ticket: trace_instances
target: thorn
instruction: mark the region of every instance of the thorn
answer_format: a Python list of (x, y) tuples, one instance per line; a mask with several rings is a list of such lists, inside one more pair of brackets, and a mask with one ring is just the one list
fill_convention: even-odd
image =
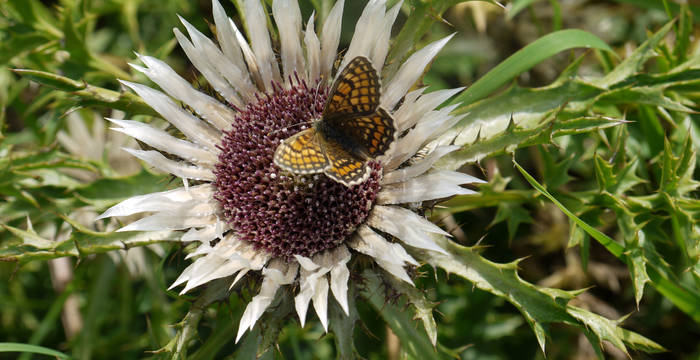
[(513, 133), (516, 127), (514, 120), (514, 115), (511, 111), (511, 113), (508, 125), (505, 131), (507, 133)]

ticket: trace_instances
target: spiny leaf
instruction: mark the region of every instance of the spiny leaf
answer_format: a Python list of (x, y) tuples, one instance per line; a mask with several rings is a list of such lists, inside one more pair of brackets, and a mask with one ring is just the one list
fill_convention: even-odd
[(645, 284), (650, 281), (649, 277), (646, 270), (646, 263), (642, 247), (638, 246), (640, 242), (645, 242), (644, 236), (645, 236), (643, 231), (638, 231), (636, 235), (637, 236), (635, 246), (632, 246), (630, 250), (627, 251), (628, 264), (632, 277), (635, 294), (635, 300), (638, 307), (642, 298)]
[[(117, 250), (123, 250), (137, 246), (143, 246), (161, 242), (178, 241), (184, 233), (169, 230), (150, 232), (96, 232), (67, 217), (61, 217), (75, 229), (67, 239), (60, 241), (52, 241), (48, 242), (36, 241), (31, 242), (32, 245), (13, 242), (3, 245), (0, 249), (0, 261), (17, 261), (23, 264), (34, 260), (45, 260), (68, 256), (77, 257)], [(21, 238), (31, 235), (32, 233), (4, 225), (7, 229)]]
[(534, 221), (527, 210), (517, 203), (505, 202), (499, 202), (496, 214), (488, 227), (491, 227), (501, 222), (506, 221), (509, 237), (509, 241), (512, 241), (520, 224), (525, 223), (533, 223)]
[(533, 329), (544, 352), (544, 340), (547, 334), (546, 324), (556, 322), (585, 327), (594, 332), (597, 337), (611, 342), (625, 352), (624, 338), (619, 337), (617, 323), (579, 308), (568, 305), (568, 301), (578, 293), (550, 288), (541, 288), (524, 281), (518, 276), (516, 268), (491, 262), (478, 255), (472, 248), (461, 246), (441, 236), (433, 237), (440, 246), (447, 251), (447, 254), (423, 251), (416, 251), (417, 256), (422, 260), (433, 266), (442, 268), (448, 272), (461, 276), (473, 283), (477, 287), (507, 300), (519, 309)]
[(348, 291), (348, 302), (349, 314), (345, 314), (341, 307), (334, 301), (329, 301), (329, 329), (333, 333), (339, 359), (344, 360), (355, 359), (358, 355), (354, 345), (354, 331), (356, 322), (360, 319), (355, 303), (356, 289), (351, 281)]
[[(555, 122), (556, 115), (563, 104), (577, 102), (582, 103), (578, 107), (585, 108), (589, 105), (582, 104), (592, 101), (602, 90), (577, 80), (572, 80), (559, 85), (536, 89), (525, 89), (514, 87), (499, 95), (462, 108), (458, 111), (466, 114), (459, 122), (437, 140), (442, 144), (454, 143), (465, 147), (444, 157), (436, 166), (455, 169), (469, 161), (477, 161), (484, 157), (515, 150), (520, 144), (535, 138), (549, 142), (549, 136), (555, 127), (550, 123)], [(515, 127), (505, 134), (512, 119)]]
[(224, 278), (214, 280), (208, 285), (204, 291), (191, 306), (185, 317), (176, 326), (177, 332), (165, 346), (155, 353), (169, 352), (171, 359), (187, 359), (187, 349), (190, 342), (196, 338), (197, 334), (197, 327), (204, 312), (209, 305), (215, 302), (227, 298), (230, 279)]
[[(654, 264), (657, 268), (651, 267), (647, 267), (647, 272), (653, 286), (676, 305), (680, 309), (700, 323), (700, 294), (680, 284), (675, 283), (666, 277), (673, 272), (668, 270), (669, 266), (660, 257), (656, 257)], [(518, 164), (514, 163), (516, 167), (531, 185), (556, 205), (573, 221), (601, 244), (612, 254), (623, 261), (627, 262), (624, 247), (598, 230), (592, 227), (575, 215), (558, 201), (550, 194)], [(650, 242), (646, 242), (648, 246), (653, 246)], [(646, 251), (648, 258), (650, 252)]]
[(250, 359), (272, 359), (275, 346), (280, 332), (287, 322), (290, 314), (294, 312), (293, 301), (293, 297), (284, 295), (282, 291), (278, 291), (273, 302), (268, 309), (258, 321), (256, 326), (244, 336), (235, 354), (234, 358), (243, 360)]
[(655, 55), (654, 49), (657, 45), (672, 28), (674, 21), (671, 21), (664, 26), (641, 45), (629, 56), (614, 69), (604, 77), (596, 80), (592, 81), (593, 84), (604, 88), (608, 88), (628, 78), (638, 71), (648, 59)]
[(437, 343), (437, 326), (432, 313), (436, 304), (427, 299), (423, 293), (414, 286), (410, 285), (405, 282), (393, 277), (387, 277), (387, 280), (393, 289), (405, 296), (415, 309), (417, 318), (421, 320), (431, 342), (434, 347)]
[(430, 340), (424, 331), (416, 329), (411, 312), (406, 311), (397, 305), (387, 302), (386, 297), (387, 290), (384, 285), (383, 276), (374, 270), (370, 269), (366, 269), (361, 273), (365, 281), (364, 287), (361, 291), (361, 296), (366, 299), (369, 303), (380, 315), (392, 329), (395, 334), (401, 339), (403, 346), (402, 350), (408, 355), (414, 358), (419, 358), (428, 356), (432, 359), (450, 359), (454, 354), (446, 354), (441, 347), (434, 348)]
[(633, 88), (631, 87), (616, 89), (606, 93), (599, 98), (599, 102), (604, 103), (609, 102), (617, 104), (624, 103), (631, 103), (658, 106), (670, 110), (691, 113), (695, 111), (680, 102), (672, 100), (664, 95), (664, 88), (657, 86), (653, 87), (639, 86)]
[(40, 236), (32, 229), (24, 230), (7, 225), (3, 224), (0, 224), (3, 228), (11, 233), (20, 239), (22, 245), (32, 247), (36, 249), (53, 249), (58, 244), (50, 239), (46, 239)]
[(574, 162), (574, 158), (570, 156), (556, 163), (555, 155), (558, 151), (547, 151), (544, 147), (540, 147), (540, 153), (544, 162), (543, 171), (543, 176), (545, 180), (545, 185), (552, 189), (555, 189), (568, 182), (571, 178), (568, 174), (569, 169)]

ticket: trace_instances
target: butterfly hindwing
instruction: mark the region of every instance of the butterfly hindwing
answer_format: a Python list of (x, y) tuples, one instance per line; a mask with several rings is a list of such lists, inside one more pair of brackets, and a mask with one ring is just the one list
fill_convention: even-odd
[(369, 157), (374, 158), (384, 155), (390, 147), (396, 136), (396, 129), (394, 120), (383, 108), (378, 108), (373, 114), (369, 115), (352, 118), (345, 118), (334, 120), (332, 126), (353, 137), (355, 141)]
[(363, 182), (369, 177), (370, 171), (368, 166), (365, 161), (357, 158), (346, 151), (338, 144), (334, 142), (330, 142), (322, 141), (330, 166), (324, 170), (325, 175), (337, 182), (339, 182), (347, 186), (352, 186)]
[(301, 131), (283, 141), (277, 148), (274, 155), (274, 163), (279, 167), (293, 173), (302, 174), (310, 174), (323, 172), (330, 164), (319, 142), (319, 137), (314, 127)]
[(379, 79), (377, 73), (369, 59), (359, 56), (351, 61), (342, 71), (338, 76), (331, 91), (323, 112), (323, 119), (329, 119), (341, 116), (356, 116), (369, 114), (373, 113), (379, 104), (380, 98), (380, 88)]

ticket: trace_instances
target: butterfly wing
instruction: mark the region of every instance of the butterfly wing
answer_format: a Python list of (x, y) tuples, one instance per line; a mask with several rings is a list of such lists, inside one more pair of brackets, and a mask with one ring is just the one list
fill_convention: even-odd
[(337, 78), (334, 84), (324, 108), (322, 115), (325, 121), (340, 117), (365, 115), (373, 113), (378, 106), (380, 101), (380, 89), (379, 78), (376, 71), (367, 57), (358, 56), (351, 61), (342, 71)]
[(275, 165), (285, 170), (298, 174), (310, 174), (323, 172), (330, 164), (319, 142), (320, 137), (314, 128), (310, 128), (301, 131), (283, 141), (277, 148), (273, 158)]
[(396, 138), (396, 129), (394, 120), (383, 108), (379, 108), (373, 114), (359, 117), (339, 119), (332, 125), (338, 129), (342, 129), (343, 132), (354, 138), (355, 142), (361, 147), (367, 157), (374, 158), (384, 155), (388, 150)]
[(325, 149), (330, 166), (324, 170), (325, 174), (332, 179), (347, 186), (352, 186), (364, 182), (369, 177), (370, 171), (365, 161), (361, 160), (344, 150), (340, 145), (335, 142), (324, 142), (323, 148)]

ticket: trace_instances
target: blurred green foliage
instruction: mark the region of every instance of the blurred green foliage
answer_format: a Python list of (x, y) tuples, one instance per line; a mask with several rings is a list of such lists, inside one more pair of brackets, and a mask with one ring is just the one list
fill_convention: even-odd
[[(406, 289), (370, 269), (362, 273), (362, 299), (349, 319), (331, 310), (331, 335), (313, 320), (302, 330), (294, 318), (264, 318), (271, 326), (257, 329), (237, 346), (232, 340), (246, 302), (256, 293), (257, 280), (251, 279), (217, 305), (208, 306), (206, 289), (189, 297), (166, 290), (186, 264), (176, 231), (151, 234), (111, 233), (118, 224), (92, 221), (97, 213), (128, 197), (174, 187), (171, 178), (128, 166), (100, 127), (101, 118), (119, 109), (129, 118), (152, 122), (154, 113), (137, 97), (120, 89), (117, 78), (148, 83), (146, 78), (128, 67), (136, 52), (161, 58), (194, 83), (198, 76), (174, 41), (178, 13), (201, 30), (212, 24), (210, 1), (79, 0), (8, 0), (0, 3), (0, 234), (0, 330), (0, 341), (44, 346), (80, 359), (170, 358), (171, 353), (152, 350), (177, 348), (176, 340), (185, 340), (188, 358), (247, 358), (267, 342), (276, 346), (265, 356), (301, 359), (324, 358), (357, 353), (368, 359), (425, 356), (460, 357), (466, 359), (542, 358), (544, 344), (549, 359), (626, 358), (625, 346), (635, 358), (696, 358), (700, 356), (700, 216), (694, 168), (697, 162), (700, 79), (699, 8), (666, 1), (512, 1), (505, 10), (485, 2), (408, 0), (399, 16), (388, 74), (396, 70), (398, 61), (430, 41), (457, 32), (422, 80), (432, 88), (469, 87), (456, 99), (465, 118), (443, 138), (464, 146), (441, 165), (483, 174), (489, 181), (477, 194), (453, 198), (435, 208), (430, 215), (455, 235), (454, 257), (436, 264), (454, 274), (421, 266), (417, 289)], [(347, 45), (365, 1), (346, 3), (342, 44)], [(81, 332), (71, 334), (60, 311), (73, 301), (82, 318)], [(301, 1), (305, 20), (314, 10), (321, 20), (328, 14), (332, 0)], [(60, 264), (44, 261), (68, 255), (72, 277), (63, 281), (51, 278)], [(101, 149), (90, 155), (70, 150), (75, 142)], [(237, 2), (222, 2), (228, 13), (238, 22)], [(371, 291), (394, 286), (391, 302)], [(117, 249), (134, 248), (139, 266)], [(613, 320), (627, 317), (621, 326), (655, 342), (618, 327)], [(197, 334), (182, 335), (193, 323)], [(586, 45), (595, 50), (569, 50)], [(436, 336), (437, 352), (429, 343)], [(362, 325), (347, 325), (358, 318)], [(524, 172), (513, 167), (514, 158)]]

